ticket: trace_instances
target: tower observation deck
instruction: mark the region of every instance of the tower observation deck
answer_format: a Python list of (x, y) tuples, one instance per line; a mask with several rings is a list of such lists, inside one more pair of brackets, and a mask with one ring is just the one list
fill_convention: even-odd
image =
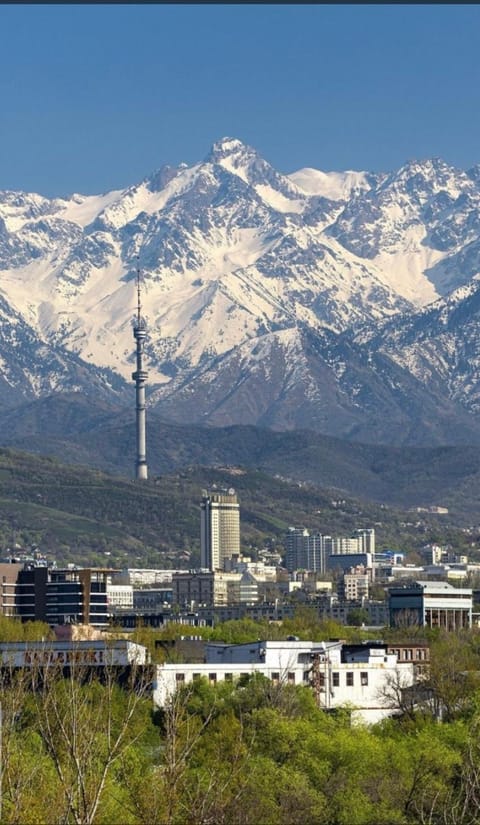
[(132, 378), (135, 382), (136, 388), (136, 468), (135, 476), (137, 480), (146, 480), (148, 476), (148, 468), (146, 458), (146, 416), (145, 389), (148, 374), (143, 365), (144, 351), (144, 344), (147, 333), (146, 323), (141, 314), (141, 299), (140, 272), (137, 267), (136, 285), (137, 289), (137, 312), (133, 328), (133, 332), (136, 343), (136, 371), (132, 373)]

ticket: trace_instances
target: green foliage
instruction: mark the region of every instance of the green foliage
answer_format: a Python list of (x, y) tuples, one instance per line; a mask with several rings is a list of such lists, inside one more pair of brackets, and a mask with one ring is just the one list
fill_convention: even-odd
[[(20, 672), (14, 681), (2, 683), (3, 735), (3, 823), (89, 823), (95, 825), (242, 825), (307, 823), (314, 825), (413, 825), (423, 822), (471, 825), (477, 821), (480, 753), (480, 691), (469, 703), (468, 716), (440, 723), (431, 716), (413, 717), (407, 727), (393, 718), (373, 727), (359, 726), (352, 728), (347, 714), (330, 715), (316, 706), (312, 691), (302, 686), (275, 685), (259, 674), (213, 685), (203, 678), (179, 690), (161, 714), (153, 715), (150, 701), (140, 698), (131, 709), (131, 694), (114, 684), (55, 679), (46, 691), (32, 691)], [(466, 639), (453, 644), (456, 660), (462, 663)], [(437, 656), (446, 655), (445, 641), (441, 639)], [(115, 745), (122, 730), (121, 748)], [(475, 637), (469, 643), (473, 649), (478, 642)]]
[(358, 627), (364, 624), (368, 624), (369, 620), (369, 616), (368, 611), (364, 608), (357, 607), (359, 608), (353, 608), (348, 612), (347, 617), (347, 624)]
[(412, 516), (382, 505), (349, 498), (339, 500), (338, 493), (307, 484), (273, 478), (263, 471), (191, 467), (175, 475), (158, 477), (141, 484), (78, 466), (65, 466), (54, 460), (0, 448), (0, 543), (5, 548), (16, 542), (26, 545), (37, 543), (61, 564), (69, 563), (103, 565), (107, 562), (114, 567), (136, 566), (191, 567), (199, 563), (199, 504), (202, 488), (210, 484), (236, 487), (240, 500), (243, 550), (254, 553), (265, 544), (282, 549), (285, 533), (290, 525), (303, 525), (311, 530), (336, 535), (348, 533), (355, 528), (375, 525), (378, 547), (386, 546), (408, 551), (416, 550), (429, 541), (449, 543), (458, 551), (471, 552), (471, 537), (456, 526), (447, 526), (443, 517), (424, 514)]
[(34, 621), (22, 622), (18, 619), (0, 615), (0, 642), (44, 641), (54, 638), (54, 633), (48, 624), (38, 621)]

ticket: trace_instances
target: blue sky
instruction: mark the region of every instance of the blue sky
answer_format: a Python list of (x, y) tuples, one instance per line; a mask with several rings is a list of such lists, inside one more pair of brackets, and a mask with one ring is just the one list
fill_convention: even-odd
[(464, 169), (480, 161), (480, 6), (468, 5), (129, 5), (0, 5), (0, 189), (21, 189), (54, 196), (74, 192), (97, 193), (132, 184), (163, 164), (193, 163), (203, 159), (216, 139), (229, 135), (251, 144), (280, 171), (290, 172), (307, 165), (327, 170), (361, 169), (386, 172), (413, 158), (440, 157)]

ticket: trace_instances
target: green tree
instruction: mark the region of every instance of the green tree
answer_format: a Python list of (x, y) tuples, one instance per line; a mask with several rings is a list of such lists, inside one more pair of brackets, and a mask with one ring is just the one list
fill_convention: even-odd
[(362, 626), (364, 624), (368, 624), (369, 620), (369, 616), (368, 612), (365, 608), (359, 607), (353, 607), (347, 614), (347, 624), (358, 627)]
[(126, 679), (125, 690), (116, 685), (117, 676), (114, 669), (108, 665), (103, 668), (102, 682), (87, 667), (71, 665), (70, 673), (66, 678), (59, 666), (50, 665), (31, 674), (32, 684), (31, 704), (34, 721), (46, 752), (50, 758), (62, 792), (62, 816), (78, 825), (93, 825), (103, 804), (116, 767), (125, 751), (131, 748), (143, 736), (148, 717), (149, 703), (144, 700), (149, 684), (134, 667)]

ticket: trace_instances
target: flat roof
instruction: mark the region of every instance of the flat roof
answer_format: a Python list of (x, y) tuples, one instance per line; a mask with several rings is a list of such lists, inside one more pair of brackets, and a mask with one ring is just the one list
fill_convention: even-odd
[(439, 593), (453, 595), (457, 594), (468, 595), (472, 595), (472, 590), (467, 588), (461, 588), (455, 587), (448, 582), (438, 581), (436, 582), (424, 580), (416, 580), (413, 584), (405, 585), (399, 585), (393, 588), (389, 588), (389, 593), (395, 593), (421, 590), (427, 593)]

